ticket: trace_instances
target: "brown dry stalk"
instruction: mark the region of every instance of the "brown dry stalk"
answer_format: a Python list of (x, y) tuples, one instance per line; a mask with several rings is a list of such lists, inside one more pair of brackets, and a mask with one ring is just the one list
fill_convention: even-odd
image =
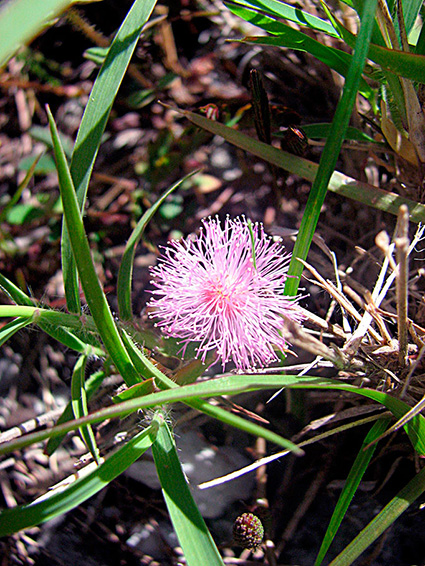
[(398, 267), (396, 279), (396, 292), (397, 300), (399, 355), (399, 363), (401, 367), (405, 367), (407, 363), (408, 329), (407, 311), (408, 307), (408, 255), (409, 243), (408, 234), (409, 212), (407, 206), (401, 205), (396, 230), (395, 244)]

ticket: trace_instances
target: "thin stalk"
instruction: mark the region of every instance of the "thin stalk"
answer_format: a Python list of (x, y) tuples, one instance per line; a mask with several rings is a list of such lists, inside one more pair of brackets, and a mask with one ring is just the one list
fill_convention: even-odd
[(395, 240), (398, 268), (396, 280), (396, 286), (398, 325), (399, 357), (399, 364), (402, 368), (406, 366), (407, 360), (408, 332), (408, 253), (409, 246), (408, 231), (408, 222), (409, 212), (407, 206), (403, 205), (400, 209), (397, 226), (397, 231)]

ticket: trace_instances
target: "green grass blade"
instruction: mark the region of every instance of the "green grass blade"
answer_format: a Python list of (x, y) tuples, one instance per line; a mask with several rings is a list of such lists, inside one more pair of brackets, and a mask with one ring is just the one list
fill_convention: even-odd
[[(314, 123), (312, 124), (303, 124), (302, 129), (308, 138), (319, 139), (325, 139), (329, 136), (331, 128), (331, 123)], [(379, 142), (376, 142), (372, 137), (360, 130), (352, 126), (348, 126), (345, 135), (344, 139), (346, 140), (362, 142), (369, 144), (371, 143), (379, 145)], [(280, 137), (278, 133), (276, 137)]]
[[(384, 46), (378, 45), (370, 43), (367, 57), (379, 65), (383, 70), (417, 82), (425, 83), (425, 60), (424, 56), (414, 53), (390, 49)], [(357, 40), (355, 35), (345, 28), (340, 25), (339, 29), (343, 38), (350, 47), (354, 47)]]
[[(103, 370), (96, 372), (85, 382), (86, 399), (90, 400), (91, 396), (95, 393), (101, 384), (105, 377), (105, 373)], [(52, 455), (62, 442), (66, 435), (65, 434), (48, 439), (45, 452), (48, 456)], [(74, 418), (71, 400), (66, 406), (59, 418), (56, 420), (56, 426), (70, 421)]]
[[(30, 318), (29, 323), (35, 323), (45, 332), (56, 340), (68, 347), (80, 353), (87, 353), (87, 349), (91, 347), (91, 354), (101, 356), (105, 353), (95, 335), (96, 330), (91, 317), (79, 317), (58, 311), (40, 308), (34, 306), (30, 298), (23, 294), (16, 294), (16, 289), (12, 286), (7, 286), (8, 290), (17, 298), (27, 301), (22, 305), (0, 305), (0, 317), (21, 317)], [(80, 333), (81, 337), (76, 336)]]
[(43, 0), (43, 2), (34, 2), (34, 0), (13, 0), (4, 4), (0, 12), (0, 70), (20, 47), (28, 43), (39, 33), (57, 16), (68, 6), (72, 4), (72, 0)]
[(422, 25), (422, 26), (418, 39), (414, 52), (419, 55), (425, 55), (425, 25)]
[(61, 491), (48, 496), (43, 500), (0, 512), (0, 536), (10, 535), (22, 529), (37, 525), (64, 513), (74, 508), (94, 495), (124, 471), (150, 447), (155, 438), (158, 426), (153, 422), (148, 428), (138, 434), (109, 457), (106, 461), (89, 473), (73, 482)]
[[(232, 375), (184, 386), (174, 386), (167, 390), (147, 395), (141, 398), (129, 400), (100, 410), (83, 418), (45, 430), (36, 432), (0, 445), (0, 455), (5, 454), (51, 437), (59, 436), (86, 424), (99, 422), (107, 418), (117, 418), (137, 410), (181, 401), (213, 417), (257, 436), (261, 436), (280, 446), (301, 452), (298, 446), (270, 431), (207, 403), (204, 399), (224, 395), (234, 395), (245, 392), (289, 388), (299, 389), (336, 390), (363, 396), (383, 405), (391, 411), (397, 420), (412, 408), (404, 402), (383, 392), (365, 388), (360, 388), (334, 380), (316, 377), (303, 377), (288, 375)], [(417, 415), (403, 427), (415, 450), (421, 455), (425, 455), (425, 418), (421, 415)], [(162, 382), (158, 378), (156, 386)], [(159, 372), (151, 362), (153, 368)]]
[[(88, 356), (82, 354), (78, 359), (74, 367), (71, 383), (71, 405), (74, 418), (77, 419), (86, 416), (88, 413), (87, 397), (85, 387), (85, 370)], [(96, 463), (100, 464), (100, 457), (93, 430), (91, 424), (80, 427), (80, 431), (81, 437), (83, 441), (92, 455)]]
[(278, 0), (232, 0), (223, 2), (232, 12), (236, 13), (239, 6), (253, 7), (257, 8), (266, 14), (290, 21), (296, 23), (301, 26), (305, 26), (316, 31), (321, 32), (334, 37), (339, 38), (339, 36), (332, 24), (322, 19), (312, 15), (307, 12)]
[(378, 438), (387, 429), (390, 419), (385, 418), (380, 420), (375, 423), (367, 435), (352, 467), (350, 471), (333, 513), (314, 566), (320, 566), (327, 552), (333, 541), (348, 508), (375, 451), (376, 445), (366, 450), (364, 450), (371, 442)]
[[(263, 438), (287, 449), (296, 454), (300, 455), (304, 452), (296, 445), (292, 442), (269, 430), (229, 412), (202, 399), (191, 399), (185, 401), (187, 405), (202, 412), (207, 415), (233, 427), (244, 431), (254, 436)], [(170, 389), (175, 392), (182, 389), (179, 385), (169, 378), (156, 367), (132, 342), (129, 336), (123, 331), (123, 339), (130, 356), (140, 375), (143, 375), (146, 379), (153, 378), (156, 385), (162, 389)], [(135, 400), (136, 404), (139, 402)]]
[(224, 566), (223, 561), (194, 500), (183, 472), (177, 453), (175, 442), (162, 414), (158, 412), (154, 418), (154, 422), (158, 422), (159, 426), (156, 438), (152, 445), (152, 451), (163, 494), (173, 526), (183, 551), (186, 563), (190, 566)]
[[(83, 211), (88, 185), (93, 167), (114, 100), (118, 91), (144, 25), (148, 19), (157, 0), (136, 0), (117, 33), (113, 41), (91, 92), (79, 129), (71, 162), (71, 174), (78, 197), (79, 207)], [(78, 283), (74, 260), (69, 239), (69, 235), (64, 227), (62, 238), (62, 262), (68, 308), (70, 312), (79, 312), (80, 306)]]
[(416, 21), (423, 4), (423, 0), (405, 0), (402, 2), (404, 15), (404, 20), (407, 33), (409, 34), (415, 24)]
[(386, 529), (390, 527), (401, 514), (405, 512), (408, 508), (425, 490), (425, 468), (423, 468), (386, 506), (328, 566), (346, 566), (352, 564)]
[(11, 198), (3, 208), (0, 212), (0, 224), (6, 219), (8, 213), (18, 202), (23, 192), (27, 186), (32, 177), (37, 166), (43, 154), (40, 153), (33, 161), (26, 174), (23, 180), (19, 185), (17, 189)]
[(26, 318), (20, 319), (22, 318), (18, 318), (11, 321), (6, 324), (0, 328), (0, 347), (12, 336), (18, 331), (23, 328), (32, 323), (31, 319)]
[(65, 328), (58, 326), (53, 326), (39, 321), (38, 324), (39, 328), (57, 341), (69, 348), (81, 354), (87, 354), (89, 351), (92, 355), (103, 356), (106, 354), (105, 353), (100, 343), (95, 336), (88, 334), (80, 338), (71, 331)]
[[(201, 115), (175, 108), (175, 110), (188, 118), (191, 122), (204, 129), (222, 137), (227, 141), (273, 164), (310, 181), (314, 181), (317, 175), (318, 165), (306, 159), (290, 154), (259, 141), (216, 121), (210, 120)], [(356, 180), (339, 172), (333, 172), (328, 189), (338, 194), (392, 214), (397, 215), (401, 204), (406, 204), (409, 210), (411, 221), (416, 223), (425, 222), (425, 205)]]
[(137, 245), (141, 238), (147, 225), (166, 198), (184, 182), (198, 172), (196, 171), (189, 174), (174, 184), (146, 211), (138, 222), (127, 243), (122, 259), (119, 271), (117, 285), (118, 308), (120, 317), (122, 321), (129, 321), (133, 319), (133, 314), (131, 304), (131, 288), (134, 258)]
[(331, 177), (334, 171), (348, 124), (350, 120), (358, 89), (360, 79), (365, 63), (373, 27), (377, 0), (366, 0), (361, 20), (361, 24), (348, 74), (346, 80), (341, 98), (337, 106), (329, 137), (327, 139), (320, 161), (316, 176), (311, 188), (288, 270), (288, 278), (285, 285), (285, 294), (293, 296), (297, 294), (303, 268), (298, 258), (306, 260)]
[[(262, 36), (260, 37), (249, 37), (241, 40), (245, 42), (261, 45), (271, 45), (279, 47), (284, 47), (300, 51), (309, 53), (344, 77), (347, 75), (352, 55), (334, 47), (327, 46), (312, 38), (307, 34), (295, 29), (284, 23), (276, 20), (256, 11), (237, 6), (233, 6), (232, 11), (241, 18), (273, 35), (273, 37)], [(374, 91), (362, 77), (360, 85), (360, 91), (368, 99), (374, 95)]]
[(18, 287), (3, 275), (0, 272), (0, 287), (9, 298), (13, 301), (19, 305), (34, 306), (34, 301), (27, 295)]
[(97, 328), (107, 350), (118, 370), (128, 385), (132, 385), (140, 381), (137, 373), (131, 361), (121, 340), (118, 330), (96, 273), (89, 245), (85, 232), (75, 191), (65, 155), (62, 148), (54, 120), (48, 108), (48, 115), (54, 146), (55, 158), (58, 171), (59, 182), (66, 224), (70, 228), (70, 239), (79, 274), (86, 299)]

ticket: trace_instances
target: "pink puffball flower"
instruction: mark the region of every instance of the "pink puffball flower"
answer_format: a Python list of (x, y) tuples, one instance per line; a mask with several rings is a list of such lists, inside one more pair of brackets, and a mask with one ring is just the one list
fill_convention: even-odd
[(216, 361), (221, 360), (223, 369), (232, 360), (239, 371), (245, 371), (257, 367), (263, 368), (278, 359), (275, 348), (283, 353), (287, 345), (281, 333), (286, 318), (300, 323), (304, 317), (296, 299), (285, 297), (283, 291), (291, 255), (283, 253), (283, 246), (266, 235), (261, 224), (252, 224), (243, 217), (238, 217), (233, 220), (227, 217), (223, 226), (218, 218), (207, 218), (202, 221), (203, 225), (198, 236), (170, 242), (156, 266), (151, 269), (155, 288), (149, 306), (154, 309), (151, 314), (157, 321), (156, 326), (161, 327), (165, 334), (181, 340), (183, 353), (190, 342), (197, 342), (196, 356), (205, 362), (209, 352), (215, 351)]

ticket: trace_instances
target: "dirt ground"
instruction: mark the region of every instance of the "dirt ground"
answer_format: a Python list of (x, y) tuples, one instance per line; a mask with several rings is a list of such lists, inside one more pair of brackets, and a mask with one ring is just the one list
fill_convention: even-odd
[[(187, 173), (202, 166), (200, 180), (185, 184), (152, 221), (137, 252), (133, 290), (133, 310), (142, 321), (149, 287), (149, 266), (154, 263), (158, 247), (171, 237), (196, 231), (201, 219), (209, 215), (241, 215), (263, 222), (268, 233), (280, 236), (290, 251), (311, 186), (300, 178), (270, 169), (265, 163), (193, 127), (158, 102), (195, 110), (214, 102), (223, 116), (242, 114), (238, 128), (255, 137), (248, 84), (250, 69), (260, 70), (273, 109), (278, 105), (274, 122), (276, 129), (285, 115), (304, 123), (331, 121), (341, 86), (340, 80), (307, 54), (254, 47), (233, 40), (253, 32), (216, 2), (209, 3), (181, 0), (162, 4), (171, 24), (156, 24), (142, 35), (131, 67), (119, 93), (95, 167), (85, 221), (93, 253), (113, 310), (116, 306), (116, 282), (121, 255), (135, 222), (165, 189)], [(132, 3), (105, 1), (79, 7), (35, 39), (31, 46), (12, 60), (0, 78), (0, 207), (16, 190), (28, 161), (43, 148), (47, 123), (44, 107), (49, 103), (61, 133), (73, 142), (96, 73), (97, 65), (83, 56), (96, 37), (82, 30), (90, 22), (98, 32), (97, 43), (108, 40)], [(172, 565), (182, 561), (157, 483), (145, 479), (152, 461), (149, 455), (142, 467), (119, 477), (95, 497), (64, 516), (0, 541), (1, 565)], [(367, 430), (363, 425), (309, 446), (303, 458), (287, 457), (248, 477), (220, 497), (220, 507), (205, 503), (207, 523), (228, 564), (266, 563), (261, 550), (250, 557), (232, 544), (232, 522), (239, 513), (252, 509), (257, 496), (267, 497), (269, 509), (265, 522), (276, 549), (279, 565), (312, 566), (342, 486)], [(0, 271), (46, 305), (65, 308), (60, 268), (61, 218), (56, 175), (48, 152), (28, 188), (0, 226)], [(27, 330), (14, 336), (0, 350), (0, 431), (4, 432), (37, 416), (52, 424), (69, 398), (70, 379), (75, 356), (39, 331)], [(323, 277), (335, 280), (334, 268), (325, 250), (334, 252), (339, 268), (370, 291), (377, 277), (381, 257), (374, 238), (384, 229), (391, 235), (395, 225), (394, 217), (330, 193), (325, 203), (309, 259)], [(325, 563), (338, 554), (415, 473), (418, 465), (406, 436), (400, 431), (378, 450)], [(345, 422), (358, 415), (380, 411), (378, 406), (338, 393), (283, 393), (268, 404), (269, 395), (248, 394), (232, 400), (268, 420), (273, 431), (302, 441), (311, 434), (308, 424), (335, 413)], [(5, 507), (31, 501), (82, 465), (85, 449), (75, 435), (49, 460), (40, 445), (11, 455), (0, 464), (1, 505)], [(276, 450), (242, 434), (178, 407), (171, 414), (183, 459), (209, 447), (226, 471), (251, 463), (258, 455)], [(354, 564), (404, 566), (425, 564), (425, 541), (420, 500)], [(361, 180), (377, 179), (385, 189), (395, 180), (365, 152), (345, 148), (338, 163), (339, 170)], [(302, 305), (319, 316), (341, 325), (341, 310), (310, 274), (304, 281)], [(95, 431), (102, 451), (111, 450), (121, 429), (137, 430), (142, 418), (139, 414), (131, 421), (106, 424)], [(419, 262), (412, 269), (416, 275), (410, 307), (412, 316), (421, 325), (422, 285)], [(120, 384), (111, 377), (92, 407), (108, 402)], [(299, 358), (290, 358), (290, 364), (305, 364), (315, 357), (295, 347)], [(321, 147), (310, 143), (305, 157), (318, 162)], [(336, 369), (323, 367), (316, 370), (321, 375), (336, 376)], [(389, 297), (385, 309), (394, 312), (394, 297)]]

